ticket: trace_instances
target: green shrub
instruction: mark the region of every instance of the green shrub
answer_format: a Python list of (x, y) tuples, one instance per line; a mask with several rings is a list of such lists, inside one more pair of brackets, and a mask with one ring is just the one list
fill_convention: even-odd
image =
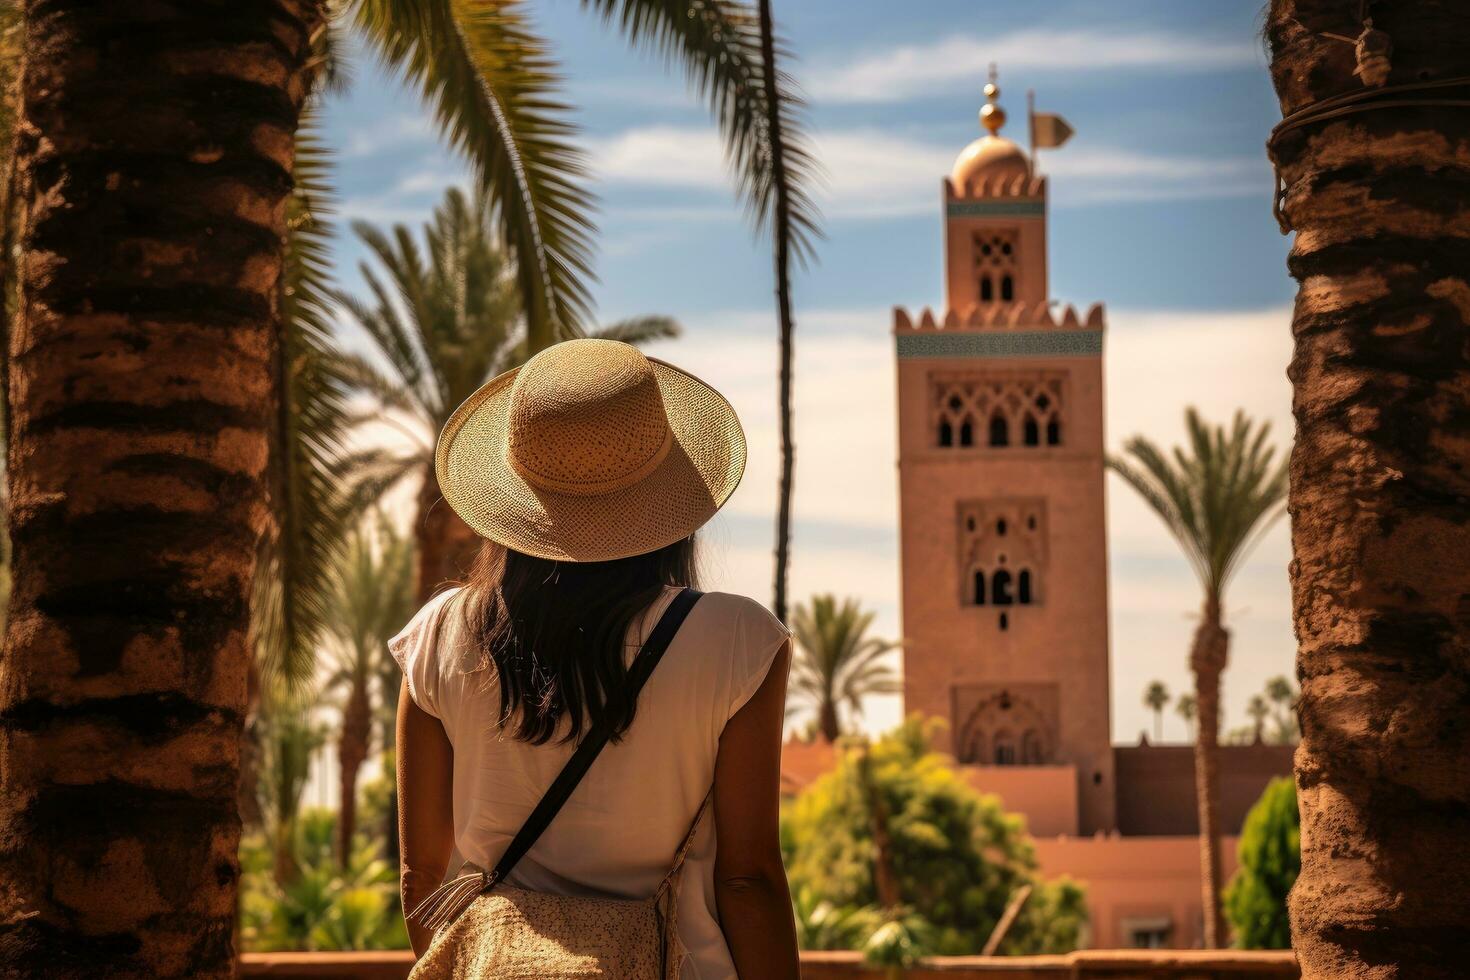
[(1285, 949), (1291, 946), (1286, 900), (1300, 870), (1300, 829), (1295, 787), (1290, 777), (1279, 777), (1272, 780), (1246, 817), (1238, 848), (1239, 868), (1223, 896), (1236, 947), (1255, 949)]

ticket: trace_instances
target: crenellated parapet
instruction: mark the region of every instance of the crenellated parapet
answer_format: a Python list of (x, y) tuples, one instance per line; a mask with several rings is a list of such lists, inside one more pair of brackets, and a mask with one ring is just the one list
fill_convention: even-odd
[(1045, 198), (1047, 180), (1044, 176), (1032, 175), (1026, 173), (1014, 174), (1002, 171), (993, 173), (979, 173), (968, 176), (963, 186), (957, 186), (953, 178), (949, 177), (944, 178), (945, 195), (948, 200), (955, 201), (982, 198)]
[(962, 314), (952, 309), (939, 318), (927, 307), (914, 316), (902, 308), (894, 308), (894, 331), (898, 358), (990, 358), (1100, 356), (1105, 320), (1102, 304), (1094, 304), (1082, 316), (1070, 304), (1054, 311), (1050, 304), (1016, 303), (977, 304)]
[(1074, 306), (1066, 305), (1054, 310), (1051, 303), (994, 302), (973, 305), (966, 311), (947, 310), (940, 318), (928, 306), (919, 310), (915, 318), (903, 307), (894, 307), (894, 333), (907, 333), (942, 331), (1075, 330), (1102, 331), (1105, 326), (1104, 308), (1102, 303), (1093, 304), (1081, 317)]

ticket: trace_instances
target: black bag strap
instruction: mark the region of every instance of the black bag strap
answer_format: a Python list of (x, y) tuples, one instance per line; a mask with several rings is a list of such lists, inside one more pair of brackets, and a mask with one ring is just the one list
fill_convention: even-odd
[[(433, 929), (454, 918), (472, 899), (508, 876), (520, 860), (534, 845), (572, 794), (610, 738), (611, 732), (606, 725), (596, 725), (589, 731), (516, 834), (494, 869), (460, 876), (445, 883), (410, 912), (410, 918), (420, 918), (426, 927)], [(672, 599), (629, 668), (628, 679), (630, 697), (635, 701), (690, 611), (704, 593), (685, 587)]]

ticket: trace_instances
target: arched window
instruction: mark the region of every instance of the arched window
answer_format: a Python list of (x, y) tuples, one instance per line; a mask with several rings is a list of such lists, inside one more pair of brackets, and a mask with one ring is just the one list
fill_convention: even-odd
[(1000, 295), (1002, 301), (1011, 301), (1014, 297), (1014, 288), (1012, 276), (1006, 275), (1001, 278)]
[(1042, 764), (1044, 760), (1042, 750), (1040, 736), (1035, 730), (1029, 729), (1022, 734), (1020, 750), (1020, 760), (1023, 765), (1037, 765)]
[(995, 765), (1014, 765), (1017, 761), (1017, 748), (1014, 737), (1010, 731), (1003, 729), (995, 733), (993, 740), (993, 759)]
[(938, 434), (938, 445), (942, 447), (948, 447), (953, 445), (953, 437), (954, 435), (952, 425), (948, 419), (942, 419), (939, 425)]
[(1017, 577), (1017, 601), (1024, 606), (1033, 602), (1032, 591), (1032, 578), (1030, 570), (1021, 570)]
[(988, 303), (994, 301), (994, 290), (992, 278), (989, 275), (981, 277), (979, 284), (979, 293), (980, 301)]
[(996, 532), (997, 536), (1005, 536), (1007, 532), (1008, 528), (1006, 520), (1003, 517), (996, 520)]
[(1047, 445), (1052, 446), (1060, 445), (1061, 441), (1061, 428), (1059, 419), (1053, 417), (1048, 423), (1046, 429), (1046, 439)]
[(959, 445), (963, 447), (968, 447), (974, 445), (973, 432), (973, 424), (971, 418), (967, 416), (962, 422), (959, 431)]
[(1038, 423), (1034, 416), (1028, 412), (1024, 417), (1023, 422), (1023, 441), (1026, 446), (1036, 446), (1040, 444), (1040, 431)]
[(991, 599), (993, 604), (999, 606), (1007, 606), (1013, 604), (1014, 598), (1011, 591), (1012, 581), (1011, 573), (1005, 569), (997, 569), (992, 577)]
[(989, 445), (993, 447), (1003, 447), (1009, 445), (1009, 429), (1007, 420), (1003, 414), (998, 411), (990, 417), (989, 428)]
[(986, 604), (985, 578), (983, 570), (975, 570), (973, 578), (973, 601), (975, 605), (982, 606)]

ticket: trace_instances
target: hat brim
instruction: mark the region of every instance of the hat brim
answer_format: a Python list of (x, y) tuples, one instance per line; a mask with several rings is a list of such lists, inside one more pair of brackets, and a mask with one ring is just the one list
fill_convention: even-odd
[(649, 357), (674, 439), (665, 460), (644, 478), (626, 488), (595, 495), (566, 494), (534, 487), (516, 473), (507, 457), (510, 391), (520, 368), (510, 370), (487, 382), (452, 414), (439, 437), (435, 457), (436, 472), (445, 501), (477, 534), (520, 552), (545, 559), (574, 562), (609, 561), (654, 551), (691, 535), (718, 511), (740, 483), (746, 461), (746, 443), (740, 423), (731, 404), (708, 384), (666, 362)]

